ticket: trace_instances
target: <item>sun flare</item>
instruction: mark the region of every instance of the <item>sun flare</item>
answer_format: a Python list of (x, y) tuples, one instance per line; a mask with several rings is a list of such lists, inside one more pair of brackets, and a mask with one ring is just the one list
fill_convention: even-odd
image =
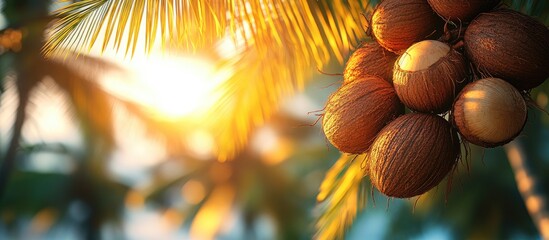
[(149, 57), (144, 59), (132, 60), (129, 64), (130, 68), (133, 73), (132, 77), (140, 91), (135, 97), (137, 101), (159, 117), (170, 119), (177, 119), (200, 114), (211, 108), (219, 98), (218, 86), (226, 79), (224, 74), (216, 68), (213, 62), (206, 59), (194, 57)]

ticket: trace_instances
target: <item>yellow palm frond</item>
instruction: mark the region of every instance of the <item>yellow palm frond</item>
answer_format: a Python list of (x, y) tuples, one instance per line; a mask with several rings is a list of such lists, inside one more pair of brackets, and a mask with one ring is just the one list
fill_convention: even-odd
[(264, 122), (277, 108), (284, 97), (302, 89), (317, 67), (321, 67), (334, 58), (342, 64), (348, 51), (365, 37), (364, 18), (361, 14), (370, 7), (370, 1), (324, 1), (310, 0), (303, 1), (269, 0), (254, 1), (240, 0), (198, 0), (194, 1), (174, 0), (85, 0), (67, 6), (57, 11), (59, 18), (52, 26), (43, 52), (47, 55), (62, 55), (75, 51), (88, 51), (98, 43), (103, 51), (111, 47), (131, 55), (140, 50), (150, 51), (155, 42), (184, 50), (199, 51), (210, 51), (215, 44), (228, 37), (235, 42), (242, 42), (242, 51), (232, 61), (235, 74), (226, 82), (223, 100), (218, 102), (212, 119), (222, 118), (213, 124), (216, 130), (220, 159), (229, 159), (246, 144), (250, 129)]
[(176, 42), (181, 45), (196, 48), (210, 46), (225, 33), (225, 27), (232, 24), (228, 24), (228, 19), (220, 16), (225, 16), (229, 5), (224, 0), (222, 5), (216, 1), (150, 0), (134, 1), (130, 0), (83, 0), (69, 5), (54, 12), (59, 18), (54, 24), (50, 31), (48, 40), (44, 46), (44, 53), (48, 56), (56, 54), (66, 55), (74, 51), (79, 52), (83, 50), (89, 51), (95, 44), (99, 44), (104, 52), (108, 47), (112, 47), (117, 51), (122, 49), (129, 53), (134, 54), (138, 45), (144, 40), (144, 49), (149, 53), (156, 41), (159, 32), (162, 45), (171, 42)]
[[(88, 50), (95, 44), (101, 44), (103, 51), (112, 43), (116, 49), (123, 48), (134, 53), (141, 39), (145, 41), (145, 50), (149, 51), (157, 40), (157, 34), (159, 30), (161, 44), (171, 43), (187, 49), (200, 49), (213, 46), (217, 41), (228, 33), (234, 38), (239, 34), (243, 34), (242, 29), (246, 28), (250, 31), (245, 34), (249, 44), (261, 49), (268, 49), (274, 42), (265, 42), (262, 37), (272, 34), (277, 44), (298, 44), (304, 56), (314, 55), (319, 64), (327, 59), (330, 52), (339, 60), (344, 60), (341, 51), (349, 49), (357, 40), (364, 37), (362, 13), (370, 6), (368, 1), (317, 1), (313, 0), (303, 1), (267, 0), (256, 1), (238, 0), (198, 0), (192, 1), (176, 0), (83, 0), (59, 9), (55, 13), (59, 18), (51, 28), (50, 35), (44, 47), (45, 55), (68, 53), (77, 50)], [(290, 36), (289, 42), (281, 39), (282, 35)]]
[(353, 155), (343, 154), (327, 173), (325, 178), (321, 185), (317, 199), (320, 203), (321, 214), (318, 218), (316, 225), (317, 230), (315, 239), (322, 240), (343, 239), (345, 232), (352, 224), (358, 212), (366, 206), (368, 190), (367, 185), (364, 179), (364, 165), (365, 155)]

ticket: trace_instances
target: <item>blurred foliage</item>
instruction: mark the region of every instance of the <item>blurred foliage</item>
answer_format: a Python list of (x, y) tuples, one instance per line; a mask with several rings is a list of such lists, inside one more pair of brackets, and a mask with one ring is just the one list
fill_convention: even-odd
[[(107, 221), (112, 222), (120, 218), (127, 187), (113, 181), (106, 174), (105, 161), (108, 157), (113, 146), (111, 125), (112, 119), (108, 95), (93, 82), (67, 66), (51, 60), (45, 60), (40, 53), (43, 42), (43, 33), (51, 18), (49, 14), (50, 1), (17, 1), (4, 1), (2, 11), (7, 20), (6, 27), (2, 30), (3, 38), (9, 33), (10, 45), (4, 44), (1, 55), (1, 70), (2, 87), (12, 87), (17, 94), (18, 101), (9, 143), (5, 152), (2, 152), (2, 169), (0, 198), (0, 212), (4, 229), (14, 234), (22, 227), (21, 220), (26, 219), (56, 223), (70, 218), (69, 207), (79, 202), (86, 213), (80, 221), (74, 221), (77, 228), (81, 229), (82, 238), (99, 239), (102, 224)], [(83, 150), (67, 146), (58, 147), (51, 143), (27, 143), (21, 132), (24, 125), (29, 123), (29, 105), (40, 105), (39, 99), (31, 96), (46, 94), (35, 91), (40, 84), (42, 91), (54, 91), (61, 88), (63, 95), (67, 97), (69, 112), (79, 124), (84, 142)], [(53, 151), (60, 158), (66, 157), (75, 163), (75, 169), (69, 173), (54, 173), (34, 171), (25, 167), (25, 162), (37, 154)], [(11, 80), (10, 85), (5, 82), (8, 75)], [(49, 78), (53, 79), (53, 84), (44, 80)]]
[(546, 25), (549, 24), (549, 3), (544, 0), (504, 0), (503, 2), (508, 6), (513, 9), (520, 11), (528, 15), (532, 16), (545, 23)]
[[(184, 213), (187, 226), (191, 228), (191, 236), (193, 236), (193, 228), (200, 229), (202, 223), (199, 216), (202, 212), (208, 212), (227, 201), (242, 212), (246, 229), (246, 239), (259, 239), (262, 235), (257, 235), (261, 228), (256, 225), (262, 217), (266, 216), (274, 221), (277, 239), (307, 239), (313, 234), (310, 225), (312, 219), (311, 210), (315, 203), (314, 195), (318, 184), (323, 173), (328, 166), (329, 162), (318, 163), (318, 159), (325, 159), (326, 150), (322, 144), (311, 144), (308, 139), (317, 133), (318, 129), (310, 127), (296, 127), (305, 125), (304, 121), (285, 115), (276, 114), (268, 126), (280, 134), (278, 138), (282, 141), (287, 140), (294, 150), (279, 163), (270, 162), (269, 158), (259, 153), (250, 145), (241, 152), (235, 160), (222, 163), (218, 162), (213, 159), (205, 160), (194, 160), (185, 155), (180, 157), (186, 159), (185, 165), (189, 172), (173, 179), (165, 179), (161, 170), (157, 172), (157, 182), (147, 195), (147, 201), (157, 204), (166, 208), (178, 208), (185, 199), (173, 200), (173, 190), (184, 189), (186, 184), (193, 181), (201, 183), (205, 188), (206, 196), (197, 203), (187, 205), (183, 208), (179, 207), (179, 211)], [(214, 197), (213, 192), (217, 189), (227, 186), (237, 194), (233, 201), (229, 196), (215, 205), (208, 204)], [(218, 234), (222, 226), (217, 226), (211, 234)], [(227, 213), (217, 211), (217, 215), (226, 216)], [(215, 222), (215, 217), (211, 215), (208, 221)], [(282, 145), (277, 151), (286, 151)], [(201, 236), (198, 232), (195, 237)]]

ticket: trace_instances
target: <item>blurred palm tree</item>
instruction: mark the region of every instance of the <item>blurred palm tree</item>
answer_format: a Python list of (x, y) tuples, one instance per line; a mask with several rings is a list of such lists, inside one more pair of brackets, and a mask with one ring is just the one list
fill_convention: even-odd
[[(196, 51), (210, 48), (220, 41), (228, 37), (240, 48), (237, 57), (223, 61), (235, 68), (234, 74), (224, 85), (224, 97), (212, 111), (217, 113), (204, 123), (214, 127), (218, 147), (217, 156), (220, 160), (235, 159), (233, 163), (235, 171), (244, 168), (241, 164), (246, 162), (245, 148), (249, 137), (254, 128), (264, 123), (276, 110), (285, 97), (303, 88), (314, 70), (311, 66), (322, 68), (333, 62), (343, 63), (350, 50), (366, 39), (366, 20), (361, 14), (368, 12), (377, 1), (286, 1), (282, 0), (262, 1), (190, 1), (168, 0), (151, 1), (107, 0), (78, 1), (58, 11), (58, 17), (49, 33), (48, 41), (43, 49), (46, 56), (66, 56), (99, 45), (104, 51), (112, 47), (131, 56), (137, 51), (149, 52), (157, 41), (175, 48)], [(343, 155), (328, 173), (317, 200), (323, 201), (317, 228), (317, 238), (322, 239), (340, 238), (352, 223), (358, 211), (365, 206), (368, 185), (358, 173), (361, 158)], [(512, 7), (536, 16), (548, 23), (549, 9), (545, 0), (505, 1)], [(11, 146), (17, 144), (20, 135), (15, 129), (20, 129), (29, 92), (39, 77), (29, 77), (30, 81), (18, 85), (20, 103), (15, 125)], [(175, 135), (167, 128), (162, 135), (169, 137)], [(15, 155), (15, 150), (8, 150), (7, 156)], [(136, 47), (144, 42), (144, 50)], [(126, 103), (127, 108), (132, 109), (132, 103)], [(177, 142), (177, 136), (170, 138)], [(157, 127), (163, 124), (153, 123)]]
[[(83, 236), (87, 239), (99, 239), (101, 224), (106, 221), (115, 221), (119, 219), (127, 187), (113, 181), (107, 175), (105, 163), (114, 144), (112, 124), (112, 97), (99, 87), (92, 75), (83, 75), (70, 66), (55, 60), (46, 60), (40, 53), (43, 43), (43, 33), (52, 18), (49, 12), (51, 1), (34, 1), (9, 0), (3, 1), (2, 10), (7, 24), (0, 32), (2, 36), (1, 71), (0, 76), (2, 88), (0, 95), (9, 87), (15, 92), (18, 100), (8, 145), (1, 157), (0, 176), (0, 212), (3, 224), (7, 230), (18, 228), (17, 222), (23, 217), (42, 216), (41, 220), (47, 224), (53, 224), (67, 217), (71, 205), (79, 204), (86, 213), (80, 221), (74, 221), (76, 227), (82, 229)], [(83, 150), (62, 144), (50, 143), (27, 143), (22, 135), (23, 126), (28, 123), (30, 106), (41, 104), (42, 96), (59, 91), (67, 101), (68, 113), (78, 121), (84, 143)], [(24, 170), (20, 167), (25, 160), (43, 152), (55, 153), (59, 158), (66, 157), (73, 160), (75, 164), (74, 170), (67, 174), (61, 173), (44, 173)], [(113, 65), (98, 59), (82, 58), (82, 64), (100, 64), (102, 69), (116, 69)], [(7, 78), (11, 82), (4, 82)]]

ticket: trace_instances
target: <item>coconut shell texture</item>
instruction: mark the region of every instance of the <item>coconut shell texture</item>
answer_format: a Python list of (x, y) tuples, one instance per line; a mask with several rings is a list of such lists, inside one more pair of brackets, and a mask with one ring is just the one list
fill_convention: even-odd
[(483, 13), (473, 20), (465, 32), (464, 39), (466, 52), (469, 58), (480, 71), (490, 76), (501, 78), (509, 82), (520, 90), (527, 90), (536, 87), (545, 81), (549, 76), (549, 29), (541, 23), (530, 17), (515, 11), (507, 9), (499, 9), (489, 13)]
[(427, 0), (435, 12), (439, 15), (445, 19), (456, 22), (468, 22), (475, 18), (479, 13), (491, 10), (501, 1), (499, 0)]
[(456, 164), (460, 155), (460, 145), (457, 133), (447, 121), (441, 117), (433, 114), (417, 113), (411, 113), (397, 118), (381, 130), (372, 145), (369, 153), (370, 165), (370, 175), (372, 183), (379, 191), (388, 196), (400, 198), (407, 198), (423, 194), (440, 183)]
[(371, 23), (372, 31), (375, 38), (379, 44), (388, 50), (399, 54), (414, 43), (426, 39), (430, 37), (435, 38), (443, 32), (440, 29), (442, 25), (442, 19), (436, 15), (426, 0), (383, 0), (376, 8), (372, 16)]
[(421, 112), (426, 112), (441, 113), (449, 110), (451, 107), (455, 98), (468, 80), (468, 66), (464, 56), (444, 43), (432, 40), (426, 40), (417, 43), (412, 46), (403, 54), (399, 58), (395, 63), (393, 80), (393, 84), (397, 94), (401, 101), (410, 109)]
[(343, 152), (357, 154), (365, 152), (370, 146), (377, 133), (389, 122), (398, 116), (403, 113), (403, 106), (398, 99), (391, 84), (381, 78), (373, 76), (367, 76), (344, 85), (340, 89), (330, 96), (326, 106), (322, 124), (324, 132), (328, 140), (337, 148)]
[(364, 44), (351, 55), (347, 62), (343, 73), (344, 75), (344, 84), (348, 83), (357, 79), (359, 79), (367, 75), (371, 75), (379, 77), (391, 83), (392, 83), (392, 72), (394, 63), (398, 56), (393, 53), (388, 51), (382, 47), (376, 42), (369, 42)]
[(474, 144), (485, 147), (493, 147), (500, 146), (511, 141), (522, 131), (527, 119), (527, 107), (525, 101), (518, 90), (504, 80), (496, 78), (486, 78), (474, 82), (467, 85), (460, 94), (454, 105), (453, 115), (454, 123), (463, 137), (468, 141)]

